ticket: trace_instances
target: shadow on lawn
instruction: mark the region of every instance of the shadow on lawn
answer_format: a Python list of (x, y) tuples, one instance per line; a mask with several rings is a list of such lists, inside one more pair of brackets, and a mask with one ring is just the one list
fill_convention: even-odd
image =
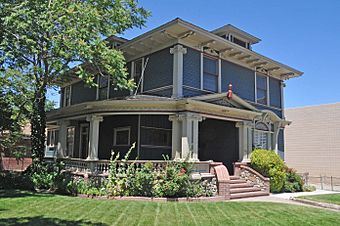
[(48, 197), (53, 195), (51, 194), (46, 194), (38, 193), (31, 191), (13, 190), (0, 190), (0, 198), (12, 198), (29, 197), (35, 196), (44, 197)]
[(74, 226), (87, 225), (102, 226), (106, 226), (106, 224), (100, 223), (96, 223), (89, 221), (80, 220), (78, 221), (67, 220), (55, 218), (46, 218), (42, 216), (37, 216), (35, 217), (24, 217), (12, 218), (0, 219), (0, 225), (5, 226), (13, 226), (11, 225), (20, 226), (40, 225), (53, 226)]

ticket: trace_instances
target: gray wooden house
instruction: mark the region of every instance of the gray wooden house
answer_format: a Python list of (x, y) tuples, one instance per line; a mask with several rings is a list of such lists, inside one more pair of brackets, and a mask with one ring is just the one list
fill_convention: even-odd
[(284, 80), (302, 75), (302, 72), (264, 56), (252, 50), (252, 46), (261, 40), (229, 24), (211, 32), (178, 18), (130, 40), (114, 37), (109, 38), (117, 48), (124, 52), (127, 62), (127, 67), (131, 77), (139, 85), (136, 91), (117, 90), (107, 77), (98, 77), (98, 87), (88, 88), (78, 78), (61, 85), (61, 108), (47, 113), (48, 132), (47, 137), (46, 156), (57, 156), (66, 160), (76, 168), (84, 168), (88, 162), (97, 163), (96, 168), (106, 167), (112, 151), (120, 152), (123, 157), (132, 144), (137, 143), (131, 157), (146, 160), (160, 161), (166, 155), (173, 159), (183, 159), (189, 156), (190, 160), (202, 163), (209, 161), (222, 162), (232, 172), (234, 162), (247, 162), (254, 146), (284, 152), (284, 144), (283, 129), (290, 123), (284, 119)]

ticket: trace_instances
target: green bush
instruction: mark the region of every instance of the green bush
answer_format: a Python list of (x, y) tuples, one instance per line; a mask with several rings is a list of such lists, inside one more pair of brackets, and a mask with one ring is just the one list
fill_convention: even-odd
[(35, 188), (38, 189), (57, 190), (60, 185), (61, 185), (63, 180), (63, 176), (61, 172), (64, 167), (65, 166), (61, 163), (50, 163), (42, 162), (44, 163), (35, 164), (31, 165), (28, 170), (28, 174), (29, 174)]
[(316, 187), (311, 185), (304, 185), (303, 187), (303, 191), (306, 192), (312, 192), (316, 190)]
[(285, 182), (283, 191), (286, 192), (299, 192), (303, 190), (303, 187), (304, 183), (302, 177), (297, 174), (295, 170), (290, 168), (286, 168), (286, 180)]
[(0, 172), (0, 189), (15, 189), (30, 190), (34, 190), (34, 186), (30, 177), (26, 172), (18, 172), (2, 171), (4, 172)]
[(281, 192), (283, 188), (284, 184), (286, 178), (285, 165), (283, 161), (278, 154), (277, 155), (274, 151), (261, 149), (256, 149), (252, 152), (251, 159), (251, 166), (260, 173), (266, 177), (270, 177), (270, 191), (273, 192)]

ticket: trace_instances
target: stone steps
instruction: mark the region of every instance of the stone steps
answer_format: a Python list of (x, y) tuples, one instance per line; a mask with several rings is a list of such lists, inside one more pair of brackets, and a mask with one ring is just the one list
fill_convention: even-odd
[(235, 199), (251, 197), (264, 196), (269, 194), (261, 190), (261, 188), (257, 187), (255, 187), (251, 184), (246, 181), (247, 180), (242, 179), (238, 176), (230, 176), (230, 199)]
[(231, 188), (230, 191), (231, 194), (240, 193), (255, 192), (261, 191), (261, 189), (256, 187), (250, 186), (252, 187), (236, 188)]

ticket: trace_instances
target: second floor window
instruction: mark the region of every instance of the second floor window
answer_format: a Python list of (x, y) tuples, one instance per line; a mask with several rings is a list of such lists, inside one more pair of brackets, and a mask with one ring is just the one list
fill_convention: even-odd
[(256, 102), (262, 104), (266, 105), (268, 104), (268, 100), (267, 95), (268, 97), (267, 77), (262, 75), (257, 74), (256, 77)]
[(109, 77), (107, 76), (99, 76), (98, 81), (98, 98), (99, 100), (103, 100), (108, 99), (109, 95)]
[(203, 89), (206, 90), (214, 92), (218, 92), (218, 76), (219, 78), (218, 71), (218, 60), (210, 57), (204, 56), (203, 59)]
[(63, 106), (66, 107), (71, 105), (71, 85), (67, 86), (64, 89), (64, 95)]

